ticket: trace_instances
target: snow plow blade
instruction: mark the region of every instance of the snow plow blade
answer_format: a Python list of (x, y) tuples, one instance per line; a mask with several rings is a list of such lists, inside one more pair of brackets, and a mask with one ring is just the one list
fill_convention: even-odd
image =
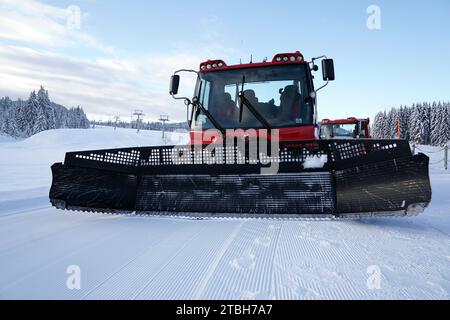
[[(423, 211), (431, 200), (431, 190), (428, 171), (429, 159), (424, 154), (412, 155), (408, 142), (401, 140), (323, 140), (309, 141), (282, 142), (275, 153), (268, 150), (258, 150), (258, 159), (251, 159), (248, 143), (239, 145), (149, 147), (91, 151), (67, 153), (64, 164), (58, 163), (52, 166), (53, 179), (50, 194), (50, 201), (56, 208), (98, 212), (203, 217), (252, 217), (285, 218), (307, 217), (356, 218), (370, 216), (398, 216), (415, 215)], [(268, 167), (275, 164), (276, 172), (266, 173)]]

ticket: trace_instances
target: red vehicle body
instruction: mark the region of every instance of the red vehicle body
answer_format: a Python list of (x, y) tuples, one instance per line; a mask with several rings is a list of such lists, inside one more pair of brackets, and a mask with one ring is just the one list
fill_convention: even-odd
[[(190, 140), (191, 144), (203, 144), (220, 143), (224, 137), (229, 138), (241, 138), (247, 140), (251, 140), (261, 136), (261, 130), (246, 130), (242, 131), (238, 129), (229, 131), (223, 134), (218, 130), (211, 129), (207, 131), (200, 131), (190, 130)], [(317, 140), (317, 126), (303, 126), (301, 127), (295, 127), (277, 128), (278, 132), (277, 140), (281, 141), (302, 141)], [(267, 139), (272, 141), (272, 136), (271, 132), (267, 132)]]
[[(291, 66), (300, 65), (304, 66), (308, 75), (306, 80), (311, 91), (314, 92), (314, 87), (311, 74), (311, 69), (301, 53), (299, 51), (292, 53), (282, 53), (275, 55), (271, 62), (267, 61), (256, 63), (241, 64), (228, 66), (223, 60), (210, 60), (200, 63), (199, 78), (201, 78), (203, 74), (224, 72), (232, 70), (255, 69), (262, 69), (274, 66)], [(191, 144), (209, 144), (213, 142), (220, 143), (223, 137), (234, 137), (246, 139), (251, 139), (261, 135), (261, 128), (256, 128), (256, 131), (246, 128), (242, 128), (236, 126), (222, 132), (213, 128), (209, 130), (199, 130), (195, 128), (191, 128), (190, 134), (191, 140)], [(302, 125), (276, 126), (268, 130), (267, 139), (272, 139), (271, 131), (276, 128), (277, 132), (277, 140), (282, 141), (316, 140), (319, 138), (318, 133), (318, 126), (315, 121), (307, 125)]]

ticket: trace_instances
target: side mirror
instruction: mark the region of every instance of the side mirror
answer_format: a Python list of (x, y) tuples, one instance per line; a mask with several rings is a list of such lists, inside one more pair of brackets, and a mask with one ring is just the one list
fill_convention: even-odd
[(173, 75), (171, 78), (169, 92), (172, 96), (177, 94), (178, 92), (180, 80), (180, 76), (178, 75)]
[(326, 81), (333, 81), (335, 80), (334, 63), (333, 59), (324, 59), (322, 60), (322, 64), (323, 80)]

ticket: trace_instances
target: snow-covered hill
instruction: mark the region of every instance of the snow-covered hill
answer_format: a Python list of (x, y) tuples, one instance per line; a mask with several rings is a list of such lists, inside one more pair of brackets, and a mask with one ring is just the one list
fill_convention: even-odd
[[(103, 128), (84, 130), (59, 130), (44, 132), (23, 141), (0, 140), (0, 298), (113, 299), (123, 298), (176, 299), (310, 299), (343, 299), (358, 298), (365, 299), (424, 298), (450, 299), (450, 199), (447, 194), (450, 187), (450, 173), (443, 170), (440, 153), (434, 148), (423, 148), (430, 154), (433, 192), (433, 201), (429, 209), (418, 218), (398, 219), (381, 219), (347, 222), (319, 221), (221, 220), (196, 220), (149, 217), (117, 216), (61, 212), (51, 208), (48, 202), (48, 191), (51, 181), (50, 164), (63, 161), (65, 151), (161, 144), (161, 133), (144, 131), (138, 135), (134, 130)], [(69, 276), (66, 272), (69, 266), (79, 266), (81, 273), (81, 290), (69, 290), (66, 284)], [(171, 134), (170, 144), (180, 142), (187, 137), (180, 134)]]
[[(11, 144), (2, 145), (2, 152), (0, 156), (1, 174), (7, 183), (0, 183), (0, 191), (14, 191), (12, 197), (16, 197), (15, 192), (17, 190), (42, 188), (47, 189), (51, 181), (50, 166), (56, 162), (63, 162), (65, 153), (69, 151), (90, 150), (155, 145), (162, 144), (162, 133), (157, 131), (147, 131), (143, 130), (138, 134), (132, 129), (114, 129), (110, 127), (97, 127), (93, 129), (64, 129), (45, 131), (24, 140)], [(179, 133), (167, 133), (167, 144), (173, 144), (184, 143), (188, 141), (188, 135)]]

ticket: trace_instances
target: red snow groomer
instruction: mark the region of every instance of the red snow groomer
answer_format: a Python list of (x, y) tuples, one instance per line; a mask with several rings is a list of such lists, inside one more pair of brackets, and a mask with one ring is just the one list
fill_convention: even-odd
[[(171, 77), (170, 94), (176, 99), (183, 99), (187, 107), (188, 120), (191, 130), (191, 144), (181, 146), (164, 146), (76, 152), (67, 153), (64, 164), (58, 163), (52, 166), (53, 176), (50, 198), (53, 205), (61, 209), (140, 214), (202, 217), (289, 218), (307, 217), (322, 218), (358, 218), (364, 216), (398, 216), (413, 215), (423, 211), (432, 198), (428, 172), (429, 158), (423, 154), (412, 155), (408, 142), (403, 140), (340, 139), (335, 134), (333, 139), (321, 139), (317, 119), (316, 93), (335, 78), (333, 60), (318, 56), (307, 63), (300, 52), (278, 54), (270, 61), (229, 66), (222, 60), (209, 60), (201, 63), (199, 70), (179, 70)], [(178, 97), (181, 71), (196, 74), (197, 82), (193, 97)], [(315, 62), (321, 59), (324, 84), (315, 89), (313, 73), (319, 69)]]
[(370, 133), (370, 118), (362, 119), (358, 119), (354, 117), (348, 117), (350, 118), (335, 120), (323, 119), (320, 124), (320, 139), (366, 139), (371, 138)]

